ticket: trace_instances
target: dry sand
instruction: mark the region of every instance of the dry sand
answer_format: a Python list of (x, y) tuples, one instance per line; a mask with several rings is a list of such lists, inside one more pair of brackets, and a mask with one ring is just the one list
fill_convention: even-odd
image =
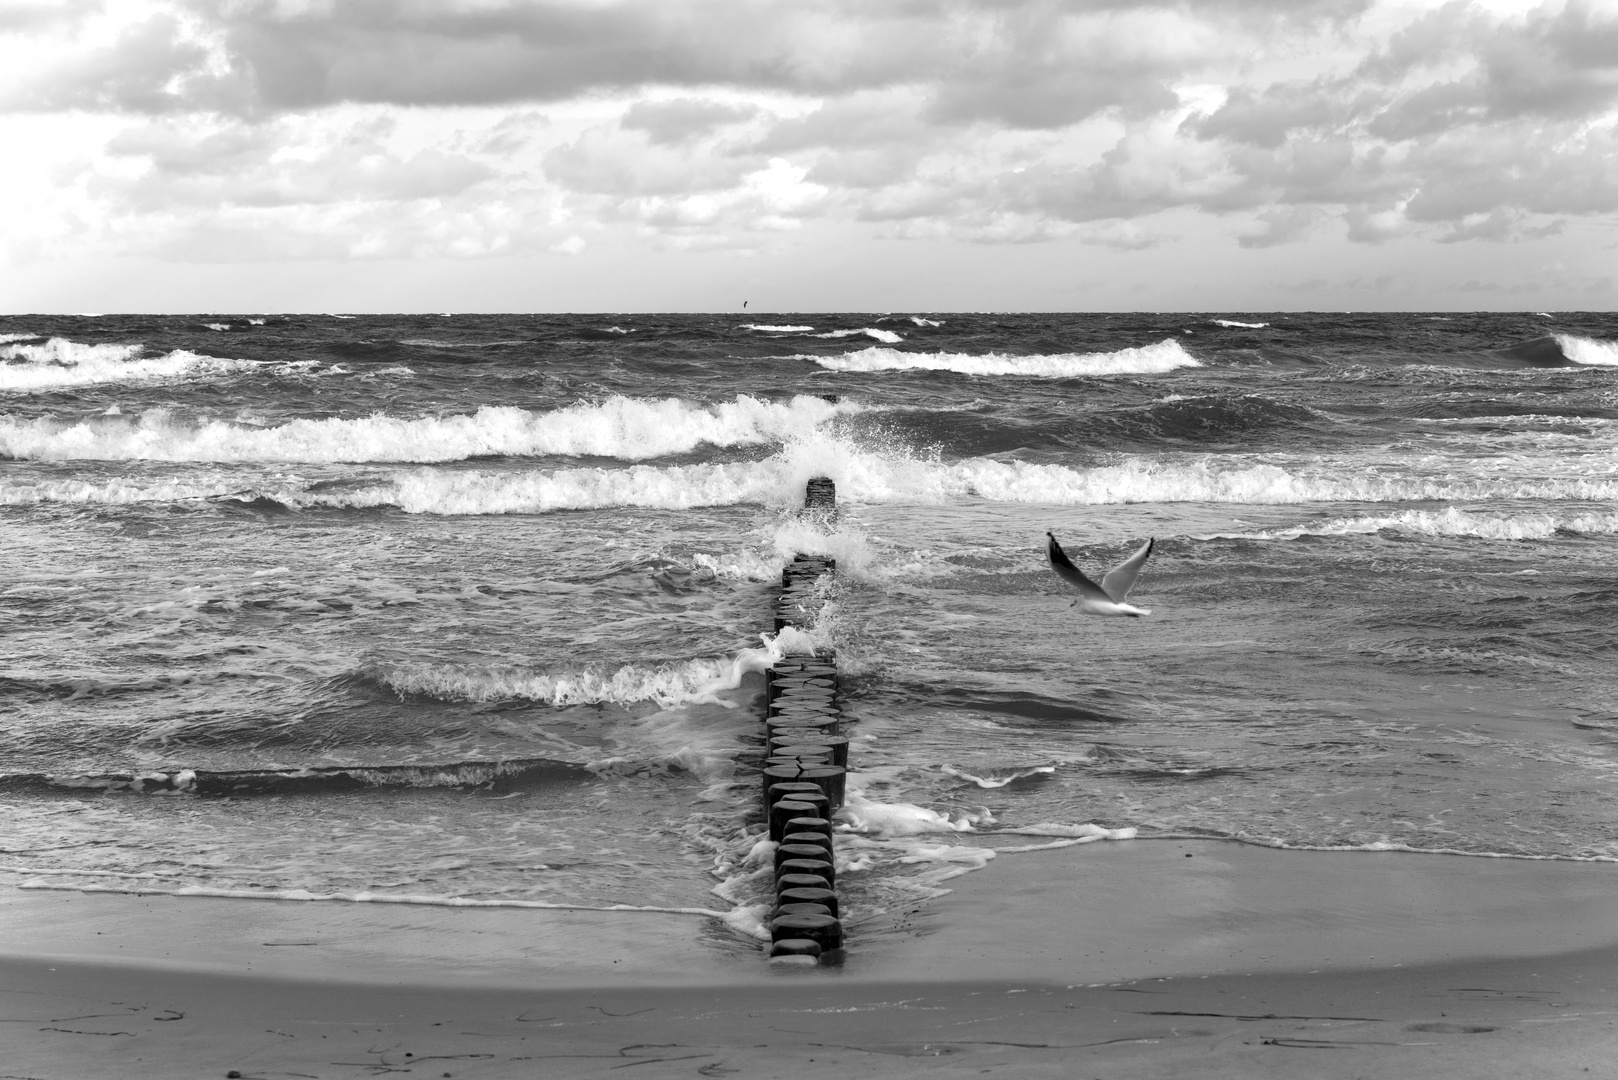
[(519, 1077), (736, 1075), (766, 1077), (965, 1075), (1128, 1077), (1599, 1077), (1618, 1073), (1618, 866), (1392, 854), (1281, 852), (1213, 842), (1132, 841), (1005, 856), (954, 883), (955, 894), (863, 926), (843, 970), (781, 968), (692, 916), (218, 900), (34, 891), (0, 893), (0, 1078), (193, 1077)]

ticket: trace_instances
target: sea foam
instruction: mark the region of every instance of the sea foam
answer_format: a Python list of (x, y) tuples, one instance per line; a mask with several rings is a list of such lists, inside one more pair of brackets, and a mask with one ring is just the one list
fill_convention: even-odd
[(161, 356), (141, 358), (142, 346), (135, 344), (83, 344), (60, 338), (52, 338), (40, 345), (9, 343), (0, 347), (0, 391), (24, 391), (108, 383), (137, 382), (176, 378), (215, 377), (258, 367), (253, 361), (225, 359), (200, 355), (186, 350), (175, 350)]
[(990, 353), (979, 355), (946, 352), (914, 353), (875, 347), (834, 357), (803, 356), (827, 368), (847, 372), (867, 372), (913, 370), (938, 370), (983, 376), (1005, 375), (1042, 378), (1064, 378), (1124, 374), (1152, 374), (1202, 365), (1174, 339), (1166, 339), (1156, 344), (1107, 352), (1019, 356)]
[(466, 416), (400, 418), (379, 414), (358, 418), (300, 419), (272, 427), (217, 421), (188, 423), (159, 408), (134, 417), (102, 415), (68, 423), (49, 417), (24, 420), (0, 416), (0, 457), (43, 460), (93, 459), (240, 462), (443, 462), (478, 456), (593, 456), (635, 460), (691, 451), (700, 445), (731, 446), (774, 442), (809, 431), (834, 416), (858, 411), (858, 407), (804, 395), (779, 403), (742, 395), (731, 401), (706, 406), (676, 398), (652, 400), (616, 397), (542, 413), (514, 407), (484, 407)]
[(1560, 533), (1583, 535), (1610, 535), (1618, 533), (1618, 513), (1557, 514), (1545, 513), (1503, 515), (1482, 514), (1450, 507), (1439, 511), (1412, 510), (1390, 515), (1348, 517), (1285, 529), (1267, 530), (1255, 533), (1204, 535), (1197, 539), (1294, 539), (1299, 537), (1368, 534), (1390, 529), (1438, 537), (1464, 537), (1511, 541), (1548, 539)]

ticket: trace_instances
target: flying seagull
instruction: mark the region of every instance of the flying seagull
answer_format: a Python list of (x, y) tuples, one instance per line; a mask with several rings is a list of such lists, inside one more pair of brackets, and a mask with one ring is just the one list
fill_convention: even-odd
[(1081, 597), (1076, 603), (1082, 613), (1100, 615), (1137, 617), (1150, 614), (1150, 609), (1140, 609), (1124, 602), (1153, 549), (1155, 541), (1152, 537), (1127, 560), (1104, 575), (1100, 585), (1096, 584), (1073, 564), (1051, 532), (1047, 532), (1048, 540), (1047, 553), (1053, 570), (1080, 591)]

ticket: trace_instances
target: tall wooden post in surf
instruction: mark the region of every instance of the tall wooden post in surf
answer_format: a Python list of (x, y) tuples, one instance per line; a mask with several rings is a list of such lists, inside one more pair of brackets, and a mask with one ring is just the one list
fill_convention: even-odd
[[(840, 963), (843, 957), (843, 933), (836, 889), (831, 814), (843, 804), (848, 741), (841, 731), (842, 720), (835, 654), (827, 650), (815, 654), (785, 657), (766, 672), (765, 756), (762, 786), (770, 839), (775, 842), (775, 908), (769, 921), (771, 958), (805, 958), (824, 964)], [(826, 580), (837, 572), (834, 558), (799, 554), (783, 569), (781, 590), (776, 600), (774, 626), (778, 632), (790, 626), (812, 626), (824, 602)], [(804, 514), (835, 515), (835, 487), (831, 478), (815, 477), (807, 481)]]

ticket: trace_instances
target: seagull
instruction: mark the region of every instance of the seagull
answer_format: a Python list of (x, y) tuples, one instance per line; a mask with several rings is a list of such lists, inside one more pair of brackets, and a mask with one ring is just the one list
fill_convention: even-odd
[(1082, 613), (1099, 615), (1139, 617), (1150, 614), (1150, 609), (1140, 609), (1124, 602), (1154, 547), (1155, 539), (1151, 538), (1127, 560), (1104, 575), (1099, 586), (1073, 564), (1049, 530), (1047, 553), (1053, 570), (1080, 591), (1081, 597), (1076, 603)]

